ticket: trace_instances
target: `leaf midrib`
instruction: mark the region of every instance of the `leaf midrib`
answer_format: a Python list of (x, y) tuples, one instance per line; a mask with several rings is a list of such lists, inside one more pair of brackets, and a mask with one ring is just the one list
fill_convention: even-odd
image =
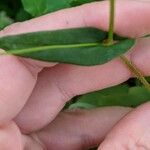
[(9, 54), (22, 54), (34, 52), (45, 51), (50, 49), (54, 49), (69, 48), (73, 48), (88, 47), (97, 46), (101, 44), (97, 42), (94, 43), (86, 43), (74, 44), (56, 45), (45, 46), (41, 46), (30, 48), (21, 49), (15, 50), (10, 50), (6, 52), (2, 53), (4, 52), (0, 53), (0, 55), (6, 54), (4, 55)]

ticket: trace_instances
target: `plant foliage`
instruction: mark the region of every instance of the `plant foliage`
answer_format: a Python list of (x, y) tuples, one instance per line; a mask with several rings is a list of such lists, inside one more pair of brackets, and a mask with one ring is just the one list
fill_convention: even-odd
[[(107, 33), (97, 29), (85, 28), (83, 29), (78, 29), (64, 30), (43, 32), (39, 32), (14, 36), (11, 36), (0, 38), (0, 47), (8, 51), (9, 54), (13, 54), (25, 57), (28, 57), (40, 60), (49, 61), (55, 61), (69, 63), (84, 65), (94, 65), (101, 64), (105, 63), (114, 58), (124, 53), (131, 48), (134, 44), (135, 40), (131, 39), (120, 38), (116, 37), (117, 43), (113, 46), (108, 47), (103, 45), (103, 41), (106, 37)], [(150, 98), (150, 93), (143, 87), (139, 83), (136, 79), (131, 79), (122, 85), (116, 86), (111, 88), (98, 91), (83, 95), (73, 99), (73, 103), (69, 104), (69, 109), (76, 108), (92, 108), (106, 106), (126, 106), (135, 107), (144, 102), (148, 101)], [(45, 14), (62, 9), (76, 6), (95, 1), (98, 0), (14, 0), (4, 0), (0, 2), (0, 29), (2, 29), (8, 25), (14, 22), (27, 20)], [(144, 37), (150, 37), (149, 33), (148, 35)]]
[(57, 62), (74, 64), (81, 65), (89, 66), (94, 65), (103, 64), (124, 53), (133, 47), (135, 40), (131, 39), (124, 39), (119, 41), (115, 44), (111, 46), (104, 46), (103, 42), (107, 37), (107, 33), (103, 31), (97, 29), (91, 28), (78, 28), (74, 29), (70, 29), (51, 31), (40, 32), (30, 33), (12, 36), (9, 36), (0, 38), (0, 48), (2, 48), (9, 52), (11, 54), (27, 57), (40, 60), (52, 62)]

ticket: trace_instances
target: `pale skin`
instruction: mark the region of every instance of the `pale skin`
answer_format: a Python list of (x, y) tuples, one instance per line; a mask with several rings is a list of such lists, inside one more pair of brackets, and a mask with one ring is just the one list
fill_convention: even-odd
[[(132, 77), (132, 74), (124, 64), (118, 59), (113, 60), (107, 64), (90, 67), (85, 67), (66, 64), (50, 63), (42, 62), (29, 59), (18, 58), (14, 56), (0, 56), (0, 132), (0, 150), (59, 150), (80, 150), (87, 149), (94, 146), (99, 146), (98, 150), (150, 150), (150, 103), (143, 104), (135, 109), (120, 107), (107, 107), (90, 110), (85, 110), (67, 111), (59, 113), (67, 101), (68, 101), (74, 96), (116, 85), (125, 81)], [(50, 14), (25, 22), (12, 25), (0, 32), (0, 36), (10, 35), (35, 31), (60, 29), (65, 28), (90, 26), (100, 28), (104, 30), (108, 30), (109, 10), (109, 4), (107, 0), (104, 2), (100, 2), (88, 4), (75, 8), (67, 9)], [(120, 35), (131, 37), (140, 37), (150, 32), (150, 2), (145, 0), (117, 0), (116, 15), (115, 32)], [(150, 38), (139, 39), (136, 45), (127, 55), (130, 60), (146, 75), (150, 75)]]

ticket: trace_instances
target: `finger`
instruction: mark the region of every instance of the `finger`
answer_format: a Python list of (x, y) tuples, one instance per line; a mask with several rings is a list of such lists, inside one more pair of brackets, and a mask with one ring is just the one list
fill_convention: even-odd
[[(54, 119), (60, 110), (64, 107), (65, 103), (73, 97), (77, 95), (104, 88), (108, 87), (108, 86), (117, 84), (129, 78), (129, 71), (119, 61), (115, 61), (108, 64), (100, 66), (92, 67), (83, 67), (71, 65), (58, 65), (50, 69), (46, 69), (42, 71), (39, 75), (37, 83), (30, 98), (23, 109), (18, 115), (15, 119), (16, 123), (18, 124), (22, 131), (26, 132), (30, 132), (41, 128), (47, 124)], [(113, 66), (118, 66), (112, 72)], [(111, 73), (111, 78), (110, 76)]]
[(35, 85), (37, 79), (37, 75), (40, 70), (45, 66), (51, 66), (56, 65), (51, 63), (48, 64), (44, 63), (40, 63), (36, 61), (33, 64), (31, 60), (25, 61), (14, 56), (0, 56), (0, 68), (1, 66), (0, 73), (0, 125), (10, 121), (11, 120), (17, 115), (24, 105), (29, 97)]
[(23, 150), (45, 150), (46, 148), (43, 144), (36, 136), (22, 135), (23, 145)]
[[(104, 11), (100, 13), (99, 10), (101, 8), (108, 8), (108, 2), (104, 2), (100, 3), (96, 3), (91, 5), (86, 5), (78, 8), (74, 8), (69, 10), (64, 11), (64, 13), (60, 12), (54, 13), (50, 15), (47, 15), (39, 19), (35, 19), (28, 22), (21, 23), (14, 25), (11, 26), (2, 31), (1, 30), (0, 36), (4, 36), (7, 35), (33, 31), (38, 30), (44, 30), (57, 28), (59, 25), (59, 28), (73, 27), (84, 26), (93, 26), (100, 27), (104, 29), (107, 29), (107, 25), (108, 21), (103, 21), (105, 16), (106, 20), (107, 20), (108, 15), (105, 15), (109, 13), (103, 13)], [(2, 81), (1, 85), (5, 85), (5, 86), (1, 88), (6, 90), (5, 91), (1, 93), (10, 93), (8, 98), (6, 98), (8, 95), (5, 94), (3, 100), (1, 97), (1, 101), (5, 100), (5, 103), (6, 101), (8, 105), (1, 105), (2, 110), (1, 114), (0, 112), (2, 118), (0, 122), (4, 122), (9, 120), (18, 113), (29, 96), (34, 86), (35, 82), (36, 79), (31, 77), (30, 70), (33, 69), (35, 74), (35, 66), (37, 66), (33, 63), (31, 64), (27, 63), (26, 65), (22, 65), (22, 63), (17, 63), (18, 66), (21, 66), (16, 70), (19, 70), (19, 76), (15, 70), (13, 74), (18, 75), (15, 79), (11, 77), (12, 78), (10, 78), (6, 79), (4, 83)], [(127, 8), (133, 12), (132, 21), (134, 21), (131, 23), (137, 23), (137, 18), (136, 20), (133, 16), (137, 15), (137, 11), (135, 11), (144, 8), (142, 12), (137, 16), (144, 15), (145, 17), (149, 16), (149, 3), (143, 3), (131, 2), (131, 8), (127, 7), (129, 5), (120, 5), (127, 2), (119, 2), (118, 0), (117, 8), (118, 12), (124, 10), (124, 12)], [(144, 34), (144, 33), (149, 31), (149, 19), (145, 19), (145, 21), (142, 20), (143, 17), (138, 17), (139, 24), (138, 29), (142, 29), (137, 31), (139, 32), (130, 36), (138, 35), (140, 30), (140, 34)], [(123, 13), (116, 13), (116, 26), (116, 32), (121, 33), (119, 34), (124, 34), (124, 33), (121, 29), (121, 23), (122, 22), (118, 23), (121, 18), (119, 14), (125, 14)], [(6, 87), (5, 83), (11, 83), (14, 81), (13, 84), (9, 84), (11, 88), (15, 89), (11, 91), (8, 87)], [(91, 19), (83, 19), (87, 17), (90, 11), (91, 18), (90, 16), (89, 18)], [(14, 66), (11, 66), (13, 64), (19, 61), (17, 60), (10, 65), (10, 67), (10, 68), (14, 68)], [(74, 21), (77, 16), (79, 17), (79, 21), (77, 22)], [(47, 23), (43, 25), (43, 21), (45, 21), (45, 19), (48, 20)], [(30, 67), (29, 71), (25, 70), (26, 66)], [(6, 74), (10, 74), (11, 76), (10, 70), (8, 70)], [(124, 27), (127, 27), (131, 25), (129, 24), (123, 24), (127, 26)], [(3, 118), (3, 114), (7, 114), (6, 117)], [(99, 16), (101, 21), (97, 22)], [(11, 113), (6, 113), (7, 109)], [(120, 9), (118, 8), (121, 6), (125, 6)], [(2, 75), (4, 78), (3, 73), (4, 73), (2, 70)], [(14, 107), (12, 106), (17, 104), (18, 105)], [(133, 11), (133, 7), (135, 8), (134, 12)], [(32, 27), (31, 24), (35, 24)], [(72, 13), (74, 14), (76, 15), (72, 15)], [(139, 22), (139, 18), (141, 19)], [(10, 61), (6, 61), (6, 63), (8, 62)], [(22, 101), (19, 100), (22, 99)], [(84, 12), (83, 10), (84, 7)], [(22, 88), (19, 87), (21, 86)]]
[[(51, 70), (46, 73), (45, 72), (40, 74), (39, 80), (29, 101), (24, 109), (21, 114), (17, 117), (16, 121), (21, 128), (25, 130), (29, 130), (38, 129), (51, 121), (55, 117), (58, 112), (64, 105), (66, 101), (75, 95), (81, 94), (95, 90), (105, 88), (109, 86), (115, 85), (124, 81), (128, 79), (132, 75), (128, 70), (121, 62), (117, 60), (102, 66), (98, 67), (90, 67), (92, 68), (87, 67), (83, 68), (83, 67), (68, 65), (60, 65), (54, 68), (54, 71)], [(87, 16), (88, 12), (95, 12), (96, 8), (97, 8), (99, 3), (95, 3), (97, 4), (87, 5), (77, 8), (70, 9), (63, 12), (61, 12), (62, 15), (60, 19), (60, 11), (56, 13), (49, 15), (43, 16), (41, 21), (42, 23), (46, 17), (49, 20), (53, 20), (54, 21), (49, 21), (55, 23), (59, 22), (60, 28), (69, 27), (74, 26), (72, 27), (79, 26), (76, 24), (75, 26), (73, 25), (74, 21), (74, 14), (84, 17), (78, 21), (80, 26), (85, 26), (85, 20), (86, 16), (79, 15), (78, 13), (82, 7), (85, 7), (84, 12)], [(30, 21), (34, 21), (35, 29), (39, 30), (51, 28), (53, 30), (54, 26), (47, 22), (47, 28), (38, 23), (40, 18)], [(91, 26), (97, 25), (92, 22), (93, 19), (94, 23), (99, 22), (91, 16), (92, 20), (87, 21), (86, 25)], [(69, 17), (69, 26), (66, 26), (65, 21), (61, 19), (70, 16), (70, 15), (73, 17)], [(27, 22), (24, 24), (19, 25), (21, 29), (17, 28), (17, 32), (20, 32), (23, 27), (29, 23)], [(99, 6), (103, 6), (105, 9), (104, 4), (108, 7), (108, 2), (102, 2)], [(58, 19), (56, 21), (51, 18), (51, 16), (55, 16)], [(146, 21), (144, 29), (149, 30), (147, 27), (147, 21)], [(145, 13), (147, 14), (149, 11), (146, 6)], [(40, 110), (40, 115), (36, 117), (36, 115)], [(36, 126), (31, 125), (36, 121)], [(102, 13), (100, 14), (94, 16), (100, 17)], [(143, 5), (135, 5), (139, 7)], [(58, 20), (62, 21), (61, 24)], [(127, 10), (127, 7), (123, 8)], [(131, 3), (131, 8), (133, 5)], [(114, 66), (119, 66), (115, 68)], [(82, 85), (80, 84), (82, 80)], [(44, 107), (44, 109), (40, 108)], [(43, 119), (41, 122), (41, 118)], [(118, 8), (119, 10), (119, 5)], [(145, 2), (144, 5), (145, 6)]]
[(0, 125), (1, 125), (9, 121), (17, 115), (17, 114), (22, 108), (32, 91), (36, 81), (36, 73), (34, 70), (32, 73), (32, 69), (30, 69), (20, 61), (20, 60), (13, 56), (1, 56), (0, 59), (0, 103)]
[(63, 150), (79, 150), (86, 149), (97, 146), (104, 138), (106, 134), (114, 125), (119, 120), (131, 110), (130, 108), (116, 107), (107, 107), (103, 108), (99, 108), (90, 110), (78, 110), (66, 111), (59, 114), (55, 120), (46, 127), (40, 131), (33, 134), (33, 136), (43, 143), (47, 149), (56, 150), (60, 149)]
[[(22, 111), (15, 120), (22, 130), (26, 132), (36, 130), (44, 126), (54, 119), (57, 114), (63, 107), (68, 100), (77, 95), (79, 95), (93, 91), (98, 90), (112, 86), (116, 85), (125, 81), (131, 77), (131, 73), (127, 67), (118, 59), (103, 65), (90, 67), (84, 67), (72, 65), (61, 64), (54, 67), (50, 69), (46, 69), (39, 74), (39, 78), (35, 88), (28, 102)], [(150, 68), (149, 65), (150, 61), (149, 56), (150, 58), (150, 43), (148, 39), (144, 40), (141, 40), (137, 45), (133, 51), (132, 60), (135, 65), (142, 70), (142, 72), (149, 76), (150, 72)]]
[[(91, 26), (100, 28), (104, 30), (108, 30), (109, 18), (109, 1), (104, 1), (100, 2), (87, 4), (79, 7), (64, 10), (53, 13), (28, 21), (21, 23), (19, 23), (12, 25), (1, 31), (0, 36), (4, 36), (14, 34), (44, 30), (60, 29), (65, 28), (76, 27), (87, 26)], [(150, 25), (149, 27), (150, 21), (149, 17), (150, 15), (150, 2), (148, 1), (142, 2), (144, 1), (130, 0), (121, 0), (123, 1), (118, 0), (116, 3), (115, 27), (115, 32), (121, 35), (133, 37), (141, 36), (150, 32)]]
[(35, 139), (37, 138), (33, 138), (26, 135), (22, 135), (19, 129), (15, 123), (13, 122), (9, 122), (9, 123), (4, 125), (0, 127), (0, 150), (42, 150), (44, 149), (40, 143)]
[(123, 150), (130, 149), (134, 150), (139, 149), (150, 149), (150, 134), (149, 136), (150, 128), (150, 103), (147, 103), (139, 107), (131, 112), (116, 125), (107, 136), (103, 143), (101, 145), (98, 150), (109, 150), (111, 147), (111, 150)]
[(148, 76), (150, 75), (150, 65), (149, 67), (150, 59), (150, 38), (146, 38), (148, 39), (144, 39), (138, 40), (138, 44), (136, 46), (133, 50), (130, 57), (131, 57), (131, 61), (138, 67), (136, 68), (139, 68), (143, 74), (143, 75)]
[(15, 123), (11, 122), (8, 122), (10, 123), (4, 125), (0, 127), (0, 149), (3, 150), (23, 150), (22, 137), (20, 132), (18, 128)]

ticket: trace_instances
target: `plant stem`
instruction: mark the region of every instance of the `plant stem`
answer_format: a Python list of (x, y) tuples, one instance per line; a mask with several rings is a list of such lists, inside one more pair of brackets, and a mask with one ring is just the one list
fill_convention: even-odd
[[(145, 87), (146, 88), (150, 91), (150, 85), (143, 75), (137, 67), (124, 56), (123, 55), (119, 57), (121, 58), (119, 59), (123, 60), (121, 61), (127, 65), (127, 66), (137, 78), (137, 80), (138, 78), (141, 82)], [(110, 15), (109, 30), (107, 44), (108, 46), (114, 44), (113, 36), (114, 28), (115, 12), (115, 0), (110, 0)]]
[(150, 91), (150, 85), (141, 72), (135, 65), (124, 56), (122, 56), (124, 55), (120, 56), (120, 58), (128, 67), (137, 78), (137, 80), (138, 78), (145, 87), (146, 88)]
[(115, 0), (110, 0), (110, 15), (109, 28), (108, 39), (107, 43), (108, 41), (108, 45), (112, 45), (113, 43), (113, 37), (114, 27), (115, 13)]

